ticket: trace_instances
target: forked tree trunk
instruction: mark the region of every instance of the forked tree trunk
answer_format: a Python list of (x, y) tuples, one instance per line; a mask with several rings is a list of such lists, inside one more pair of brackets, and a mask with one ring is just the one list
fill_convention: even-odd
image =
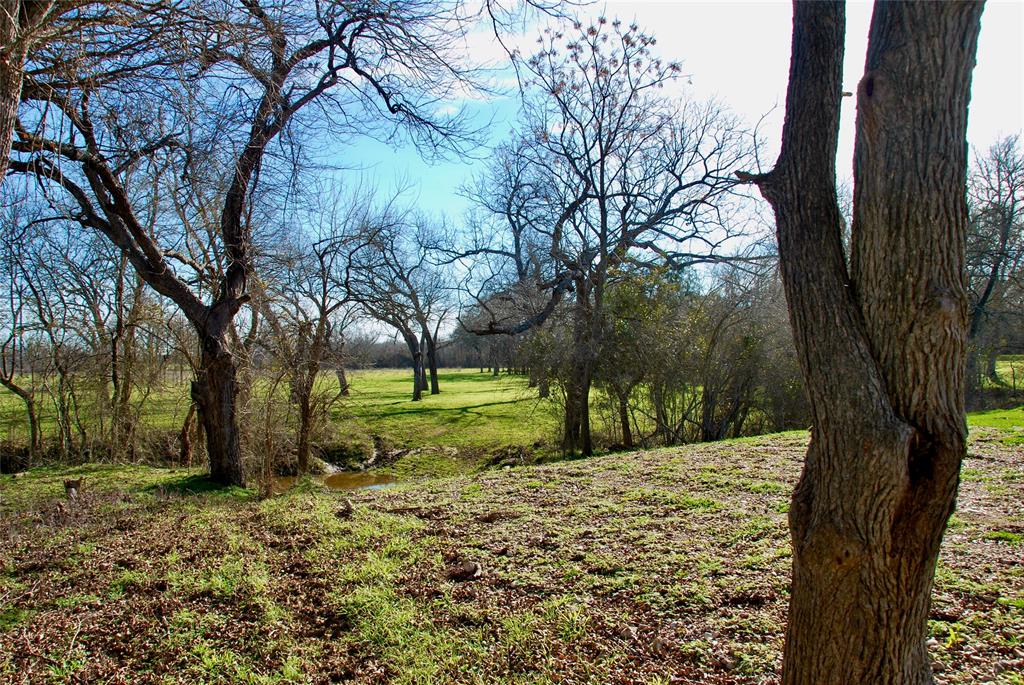
[(932, 682), (925, 642), (926, 623), (937, 556), (949, 515), (953, 512), (965, 439), (963, 383), (967, 322), (963, 274), (966, 228), (966, 115), (981, 9), (979, 3), (877, 3), (871, 25), (866, 71), (858, 89), (854, 209), (849, 273), (843, 253), (842, 225), (834, 181), (845, 20), (841, 3), (797, 2), (794, 8), (794, 31), (782, 150), (774, 170), (762, 176), (740, 176), (756, 182), (775, 210), (782, 271), (798, 353), (812, 406), (813, 430), (804, 468), (789, 510), (793, 553), (792, 590), (782, 679), (785, 684), (860, 683), (907, 685)]
[(202, 341), (201, 363), (197, 378), (192, 384), (192, 400), (196, 404), (205, 435), (211, 478), (215, 482), (227, 485), (245, 486), (245, 480), (242, 462), (237, 411), (237, 399), (238, 393), (237, 372), (233, 356), (226, 348), (226, 340), (205, 336)]

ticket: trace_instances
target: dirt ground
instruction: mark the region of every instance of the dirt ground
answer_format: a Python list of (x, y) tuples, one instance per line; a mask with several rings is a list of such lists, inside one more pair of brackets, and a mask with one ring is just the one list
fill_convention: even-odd
[[(260, 502), (247, 490), (205, 491), (202, 479), (181, 472), (141, 468), (86, 467), (70, 471), (43, 470), (0, 482), (0, 681), (15, 683), (72, 682), (147, 683), (777, 683), (787, 600), (790, 553), (785, 513), (807, 441), (801, 433), (494, 471), (349, 495), (351, 514), (344, 495), (307, 482), (282, 495)], [(959, 506), (945, 539), (931, 612), (929, 645), (938, 683), (1024, 683), (1024, 446), (1008, 444), (995, 429), (977, 429), (964, 467)], [(66, 499), (62, 479), (84, 476), (80, 499)]]

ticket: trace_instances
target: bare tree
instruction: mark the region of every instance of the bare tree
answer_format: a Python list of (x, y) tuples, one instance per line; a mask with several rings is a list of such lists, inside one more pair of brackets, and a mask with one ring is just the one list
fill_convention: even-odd
[[(297, 446), (297, 469), (301, 475), (309, 472), (312, 433), (315, 424), (325, 419), (332, 404), (347, 393), (343, 359), (344, 333), (353, 320), (355, 312), (344, 289), (345, 243), (352, 226), (344, 221), (343, 208), (336, 196), (332, 203), (316, 216), (312, 212), (297, 219), (302, 224), (295, 227), (298, 238), (276, 249), (267, 259), (273, 262), (273, 267), (264, 270), (267, 296), (264, 301), (264, 312), (271, 334), (269, 353), (279, 360), (285, 370), (290, 387), (290, 399), (298, 410)], [(339, 390), (316, 389), (324, 363), (331, 363), (339, 373)], [(356, 207), (359, 200), (353, 195), (347, 206)]]
[(792, 51), (781, 152), (774, 168), (764, 175), (740, 175), (756, 184), (775, 210), (782, 272), (797, 349), (813, 413), (811, 442), (789, 512), (793, 549), (792, 589), (783, 670), (783, 683), (930, 683), (932, 679), (925, 639), (932, 584), (942, 536), (955, 505), (961, 461), (965, 455), (964, 374), (968, 316), (964, 269), (968, 216), (965, 196), (967, 111), (982, 3), (881, 2), (875, 5), (869, 33), (865, 72), (858, 85), (853, 208), (849, 262), (844, 254), (843, 227), (835, 183), (845, 26), (844, 6), (837, 2), (795, 2)]
[(30, 0), (3, 0), (0, 4), (0, 183), (5, 178), (11, 149), (11, 144), (18, 119), (18, 108), (20, 104), (25, 63), (29, 53), (35, 45), (44, 40), (58, 15), (82, 3)]
[[(563, 381), (566, 398), (562, 449), (592, 453), (588, 397), (605, 331), (605, 291), (618, 266), (646, 268), (665, 263), (677, 269), (725, 258), (736, 230), (727, 217), (736, 184), (729, 171), (748, 158), (750, 137), (714, 103), (677, 102), (660, 90), (682, 73), (678, 64), (662, 62), (651, 54), (656, 40), (638, 28), (601, 19), (591, 27), (576, 23), (566, 34), (549, 30), (542, 36), (543, 49), (526, 63), (533, 95), (527, 101), (523, 135), (503, 151), (494, 188), (500, 196), (482, 205), (499, 219), (509, 239), (499, 244), (471, 245), (464, 253), (512, 265), (489, 267), (477, 305), (493, 318), (479, 333), (518, 333), (544, 321), (570, 292), (573, 316), (572, 359)], [(527, 317), (515, 317), (515, 306), (498, 310), (489, 303), (524, 300), (531, 303)]]
[[(983, 372), (993, 383), (1001, 382), (996, 374), (995, 361), (999, 346), (999, 331), (1020, 322), (1021, 293), (1024, 289), (1024, 152), (1021, 148), (1019, 135), (1014, 135), (995, 143), (984, 156), (977, 155), (967, 184), (971, 218), (967, 247), (970, 349), (968, 355), (967, 378), (969, 394), (978, 390)], [(983, 370), (980, 362), (983, 357), (987, 362)]]
[(380, 211), (364, 215), (360, 227), (351, 237), (345, 284), (348, 295), (370, 317), (394, 329), (406, 344), (413, 362), (414, 377), (413, 400), (418, 402), (428, 387), (431, 394), (439, 394), (437, 355), (439, 332), (449, 310), (448, 292), (443, 271), (430, 260), (432, 241), (424, 235), (429, 228), (425, 220), (397, 210), (393, 203)]
[(33, 323), (30, 289), (24, 279), (21, 266), (27, 260), (24, 254), (27, 244), (26, 227), (12, 207), (3, 217), (0, 235), (2, 250), (0, 254), (0, 267), (3, 273), (2, 290), (5, 302), (0, 320), (0, 385), (15, 394), (24, 404), (28, 426), (28, 466), (39, 456), (43, 448), (43, 438), (39, 418), (36, 390), (31, 380), (32, 360), (26, 360), (30, 329)]
[[(191, 391), (204, 427), (212, 479), (223, 483), (244, 484), (238, 425), (238, 351), (232, 340), (234, 316), (250, 302), (249, 283), (254, 270), (252, 196), (275, 171), (271, 143), (292, 144), (310, 125), (334, 134), (401, 128), (430, 151), (462, 141), (460, 120), (435, 117), (435, 103), (473, 84), (461, 65), (460, 40), (466, 28), (459, 4), (425, 0), (396, 4), (362, 4), (210, 0), (157, 16), (143, 15), (116, 39), (104, 33), (98, 37), (120, 47), (119, 60), (100, 75), (45, 71), (45, 53), (24, 92), (11, 170), (34, 176), (63, 213), (112, 240), (148, 285), (177, 306), (196, 330), (200, 343), (200, 367)], [(217, 199), (210, 249), (224, 266), (205, 302), (192, 265), (176, 261), (173, 246), (161, 241), (162, 232), (148, 232), (140, 215), (159, 202), (158, 193), (135, 194), (130, 176), (195, 177), (195, 164), (220, 170), (223, 179)], [(279, 164), (278, 174), (292, 173)]]

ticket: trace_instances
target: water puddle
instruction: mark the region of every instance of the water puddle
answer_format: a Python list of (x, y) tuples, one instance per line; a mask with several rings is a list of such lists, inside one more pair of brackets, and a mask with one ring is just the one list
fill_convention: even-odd
[[(332, 490), (346, 491), (368, 489), (380, 489), (399, 483), (394, 476), (364, 472), (356, 472), (345, 471), (321, 476), (314, 477)], [(295, 484), (296, 476), (279, 476), (274, 479), (274, 490), (279, 493), (289, 489)]]

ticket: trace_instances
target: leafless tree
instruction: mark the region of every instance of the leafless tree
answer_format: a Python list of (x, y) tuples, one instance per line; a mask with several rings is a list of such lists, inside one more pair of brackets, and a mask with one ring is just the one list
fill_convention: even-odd
[[(58, 48), (73, 49), (68, 43), (37, 54), (27, 66), (10, 170), (33, 176), (58, 210), (113, 242), (150, 287), (176, 305), (195, 329), (200, 342), (200, 367), (191, 391), (204, 427), (212, 479), (225, 483), (244, 484), (238, 425), (238, 366), (232, 336), (234, 316), (250, 302), (249, 282), (253, 274), (253, 196), (272, 175), (292, 173), (278, 154), (313, 128), (324, 134), (403, 131), (429, 151), (463, 142), (461, 120), (435, 116), (437, 103), (473, 86), (470, 72), (463, 67), (460, 40), (466, 28), (460, 4), (431, 0), (365, 4), (211, 0), (176, 7), (164, 13), (139, 13), (115, 34), (98, 25), (81, 45), (108, 45), (95, 73), (75, 61), (73, 69), (49, 69)], [(174, 244), (163, 240), (177, 231), (148, 231), (142, 215), (153, 210), (169, 216), (157, 192), (139, 192), (133, 178), (163, 179), (163, 188), (197, 176), (196, 165), (220, 177), (209, 250), (224, 265), (212, 291), (204, 299), (198, 272), (176, 259)]]
[(1001, 337), (1005, 340), (1010, 329), (1020, 325), (1024, 290), (1024, 152), (1021, 148), (1019, 134), (996, 142), (984, 156), (977, 154), (968, 181), (968, 194), (971, 216), (967, 247), (970, 349), (968, 355), (967, 380), (969, 394), (978, 391), (983, 373), (994, 383), (1001, 382), (996, 374), (995, 361)]
[[(296, 452), (298, 473), (308, 474), (313, 426), (326, 418), (332, 404), (348, 392), (344, 371), (344, 336), (356, 313), (344, 288), (346, 259), (345, 244), (353, 225), (347, 220), (356, 215), (345, 210), (359, 206), (360, 199), (357, 194), (345, 200), (335, 193), (326, 203), (315, 206), (314, 211), (302, 212), (296, 219), (296, 238), (274, 250), (267, 258), (274, 265), (263, 270), (267, 296), (264, 300), (264, 315), (270, 330), (269, 352), (285, 369), (290, 387), (290, 400), (298, 409)], [(324, 364), (331, 364), (338, 373), (339, 387), (337, 391), (316, 386)]]
[[(563, 32), (548, 29), (542, 37), (542, 50), (526, 63), (532, 95), (527, 101), (523, 134), (501, 152), (490, 183), (498, 195), (480, 204), (501, 224), (503, 239), (469, 246), (462, 254), (482, 257), (476, 267), (482, 292), (475, 305), (493, 316), (480, 333), (517, 333), (543, 322), (571, 292), (573, 360), (563, 381), (566, 393), (563, 450), (592, 453), (588, 399), (605, 327), (605, 291), (618, 267), (649, 268), (663, 263), (677, 269), (726, 258), (738, 231), (730, 216), (737, 185), (730, 171), (749, 158), (751, 138), (738, 123), (715, 104), (678, 101), (661, 90), (681, 74), (680, 65), (660, 62), (652, 53), (656, 40), (636, 27), (602, 19), (587, 27), (578, 23)], [(507, 306), (508, 302), (529, 303), (524, 307)]]
[(431, 259), (433, 241), (427, 235), (431, 228), (425, 219), (399, 209), (393, 203), (379, 211), (364, 215), (358, 230), (351, 237), (345, 284), (348, 295), (370, 317), (394, 329), (407, 345), (414, 366), (413, 401), (419, 401), (428, 387), (431, 394), (439, 394), (437, 355), (439, 332), (449, 311), (449, 292), (444, 272)]
[(16, 395), (24, 404), (28, 426), (28, 463), (23, 465), (28, 468), (43, 450), (43, 439), (36, 394), (31, 372), (32, 362), (26, 359), (33, 321), (30, 290), (23, 276), (22, 267), (26, 260), (27, 230), (24, 222), (15, 207), (9, 206), (5, 210), (0, 229), (1, 246), (0, 261), (3, 277), (2, 286), (5, 306), (0, 311), (0, 335), (2, 339), (0, 346), (0, 385)]

